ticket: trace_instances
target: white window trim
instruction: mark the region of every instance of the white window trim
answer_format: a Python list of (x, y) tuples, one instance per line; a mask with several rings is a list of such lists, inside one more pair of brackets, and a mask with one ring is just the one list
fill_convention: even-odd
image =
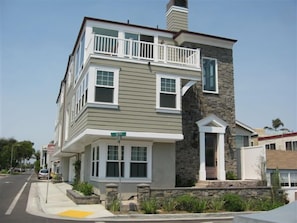
[[(120, 69), (119, 68), (105, 67), (101, 66), (99, 67), (94, 67), (93, 72), (93, 79), (90, 75), (89, 78), (90, 82), (89, 87), (89, 92), (88, 97), (90, 104), (95, 105), (97, 106), (95, 107), (110, 108), (118, 108), (119, 88), (119, 73)], [(114, 74), (114, 81), (113, 86), (114, 90), (113, 99), (113, 103), (101, 102), (96, 102), (95, 99), (95, 90), (97, 78), (97, 71), (102, 71), (113, 72)]]
[[(149, 183), (152, 182), (152, 142), (141, 142), (123, 141), (125, 142), (121, 142), (121, 146), (124, 146), (124, 161), (123, 159), (124, 165), (124, 177), (121, 177), (121, 181), (124, 182), (133, 183), (133, 182), (137, 183), (141, 182), (145, 183)], [(106, 165), (108, 161), (107, 159), (108, 157), (108, 147), (109, 145), (113, 145), (118, 146), (117, 142), (114, 140), (105, 140), (107, 141), (102, 141), (92, 144), (91, 148), (99, 146), (100, 148), (99, 153), (99, 177), (95, 177), (91, 175), (91, 170), (92, 166), (90, 164), (90, 178), (92, 181), (103, 182), (115, 182), (115, 183), (119, 181), (119, 177), (106, 177)], [(147, 176), (146, 178), (134, 177), (130, 177), (130, 165), (132, 161), (131, 158), (131, 150), (132, 146), (137, 146), (146, 147), (147, 149)]]
[[(168, 113), (172, 113), (179, 114), (181, 111), (181, 81), (180, 77), (174, 75), (166, 74), (156, 74), (156, 111), (159, 112)], [(171, 79), (175, 79), (176, 87), (176, 108), (172, 108), (160, 107), (160, 102), (161, 84), (161, 78)]]
[[(219, 93), (218, 84), (218, 60), (216, 58), (206, 57), (202, 57), (202, 88), (204, 93), (208, 93), (217, 94)], [(215, 85), (216, 90), (214, 91), (204, 90), (204, 81), (203, 66), (203, 59), (215, 60), (216, 68), (215, 66), (216, 77), (215, 75), (216, 80), (215, 83), (216, 87)]]

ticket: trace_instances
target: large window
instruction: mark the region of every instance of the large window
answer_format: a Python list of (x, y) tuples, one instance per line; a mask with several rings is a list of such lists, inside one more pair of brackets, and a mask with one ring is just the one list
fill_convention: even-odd
[(147, 177), (147, 148), (145, 147), (132, 147), (131, 150), (131, 154), (130, 173), (130, 177), (143, 177), (143, 178)]
[(95, 95), (95, 101), (98, 102), (114, 103), (114, 87), (115, 89), (114, 82), (114, 73), (109, 71), (105, 71), (99, 70), (98, 69), (96, 78)]
[(84, 58), (85, 38), (85, 34), (83, 34), (76, 52), (75, 57), (75, 82), (78, 79), (79, 75), (80, 72), (83, 67)]
[(286, 150), (293, 151), (297, 151), (297, 141), (287, 141), (286, 144)]
[(94, 177), (99, 177), (99, 146), (96, 146), (92, 148), (92, 157), (91, 164), (92, 162), (91, 171), (91, 176)]
[(180, 79), (176, 77), (169, 75), (157, 75), (157, 108), (162, 109), (166, 109), (162, 111), (167, 111), (180, 110), (181, 99), (180, 92)]
[(216, 93), (218, 92), (218, 88), (217, 84), (218, 80), (217, 67), (217, 61), (216, 59), (208, 58), (203, 58), (203, 90), (207, 92), (212, 92)]
[[(106, 177), (119, 177), (119, 161), (118, 150), (118, 146), (114, 146), (110, 145), (108, 147), (107, 159), (106, 170)], [(121, 154), (121, 177), (124, 177), (124, 148), (122, 145)]]
[(85, 105), (87, 103), (88, 97), (88, 75), (87, 73), (85, 77), (78, 86), (76, 91), (75, 102), (75, 115), (77, 115)]
[(276, 147), (275, 143), (270, 143), (272, 144), (266, 144), (265, 147), (266, 149), (271, 150), (275, 150), (276, 148)]

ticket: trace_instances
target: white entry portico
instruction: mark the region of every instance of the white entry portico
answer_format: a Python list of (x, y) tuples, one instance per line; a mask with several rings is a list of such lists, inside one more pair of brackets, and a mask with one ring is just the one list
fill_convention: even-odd
[(198, 121), (195, 123), (198, 125), (199, 131), (200, 156), (199, 180), (204, 181), (211, 178), (211, 179), (224, 180), (226, 179), (225, 172), (225, 145), (224, 141), (225, 136), (225, 132), (227, 125), (227, 123), (219, 118), (213, 114), (211, 114), (205, 118)]

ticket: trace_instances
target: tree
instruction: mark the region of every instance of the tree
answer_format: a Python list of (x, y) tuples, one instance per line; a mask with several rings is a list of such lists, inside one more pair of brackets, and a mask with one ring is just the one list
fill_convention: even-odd
[(35, 151), (33, 147), (34, 143), (31, 143), (33, 142), (27, 140), (19, 142), (16, 140), (12, 138), (8, 139), (4, 138), (0, 138), (0, 169), (8, 169), (8, 168), (17, 166), (17, 164), (22, 162), (22, 161), (26, 159), (30, 159), (35, 152)]
[(286, 128), (283, 128), (279, 129), (279, 128), (284, 126), (283, 122), (278, 118), (274, 119), (272, 121), (272, 127), (266, 126), (265, 125), (264, 129), (275, 131), (290, 131)]

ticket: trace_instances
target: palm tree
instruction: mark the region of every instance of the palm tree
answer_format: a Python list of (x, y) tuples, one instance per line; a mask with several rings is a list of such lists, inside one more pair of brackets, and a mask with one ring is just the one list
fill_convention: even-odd
[(284, 126), (283, 122), (278, 118), (274, 119), (272, 121), (272, 127), (266, 126), (263, 128), (266, 129), (276, 131), (286, 131), (290, 132), (289, 131), (287, 128), (283, 128), (279, 129), (279, 128)]

